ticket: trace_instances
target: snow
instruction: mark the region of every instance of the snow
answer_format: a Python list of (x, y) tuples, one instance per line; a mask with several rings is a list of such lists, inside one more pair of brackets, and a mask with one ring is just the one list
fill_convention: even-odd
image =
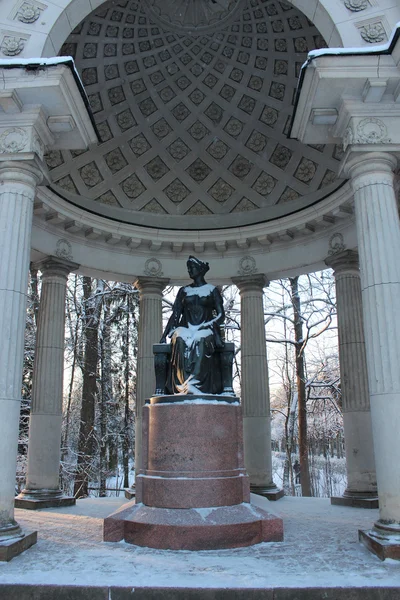
[[(264, 588), (283, 587), (287, 588), (320, 587), (400, 586), (399, 561), (381, 561), (358, 542), (357, 532), (359, 528), (367, 530), (378, 517), (378, 511), (335, 506), (331, 506), (329, 499), (284, 497), (280, 502), (270, 503), (264, 498), (252, 495), (252, 505), (272, 511), (278, 511), (284, 520), (285, 540), (280, 543), (265, 543), (245, 548), (196, 552), (160, 550), (139, 547), (124, 543), (102, 543), (102, 519), (124, 505), (124, 498), (79, 499), (76, 506), (59, 509), (45, 509), (40, 511), (16, 510), (16, 518), (25, 529), (38, 530), (38, 544), (8, 563), (0, 563), (0, 583), (79, 585), (93, 586), (160, 587), (229, 588)], [(198, 509), (204, 517), (209, 509)]]
[[(172, 338), (181, 337), (189, 348), (196, 342), (203, 338), (209, 337), (213, 333), (211, 329), (207, 327), (208, 323), (202, 323), (198, 325), (194, 325), (189, 323), (187, 327), (180, 326), (176, 329), (174, 331)], [(200, 329), (201, 326), (204, 329)]]
[(372, 46), (354, 47), (325, 48), (313, 50), (308, 53), (308, 59), (302, 68), (311, 60), (320, 56), (331, 55), (368, 54), (374, 54), (388, 51), (397, 33), (397, 31), (400, 27), (400, 22), (398, 22), (394, 28), (391, 37), (386, 43)]
[(13, 67), (17, 68), (23, 66), (52, 66), (62, 64), (68, 64), (70, 67), (71, 63), (74, 76), (80, 85), (80, 92), (87, 100), (89, 103), (87, 96), (82, 80), (75, 66), (74, 60), (72, 56), (63, 56), (61, 57), (56, 57), (46, 58), (42, 57), (6, 59), (0, 59), (0, 68), (4, 67), (8, 68)]
[(192, 404), (205, 405), (203, 404), (211, 405), (209, 404), (216, 405), (229, 405), (231, 406), (240, 405), (240, 401), (229, 402), (222, 400), (215, 400), (207, 399), (206, 394), (204, 398), (199, 398), (191, 400), (187, 400), (175, 402), (164, 402), (151, 405), (154, 406), (178, 405), (187, 404), (194, 405)]
[(17, 58), (13, 59), (9, 58), (5, 59), (0, 59), (0, 66), (13, 66), (17, 67), (21, 66), (39, 65), (48, 66), (67, 63), (74, 63), (73, 57), (69, 56), (61, 56), (63, 57), (41, 58)]
[(206, 284), (197, 287), (193, 286), (188, 286), (184, 287), (184, 290), (187, 296), (198, 295), (196, 296), (202, 297), (206, 297), (210, 295), (215, 288), (216, 287), (210, 284)]

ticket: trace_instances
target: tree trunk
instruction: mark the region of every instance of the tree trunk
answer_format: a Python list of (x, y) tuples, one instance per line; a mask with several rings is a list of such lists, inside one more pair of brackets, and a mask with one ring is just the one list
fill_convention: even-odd
[(306, 394), (305, 381), (305, 372), (303, 348), (303, 330), (301, 312), (301, 306), (298, 285), (298, 277), (289, 278), (291, 289), (291, 298), (294, 316), (294, 325), (296, 356), (296, 376), (298, 395), (299, 444), (300, 472), (302, 496), (311, 496), (311, 487), (309, 469), (308, 451), (307, 428)]
[(74, 291), (73, 295), (75, 314), (75, 325), (72, 324), (72, 318), (69, 301), (67, 304), (67, 317), (69, 325), (71, 338), (71, 342), (73, 345), (73, 358), (71, 368), (71, 373), (68, 391), (68, 395), (65, 419), (65, 429), (62, 442), (62, 446), (61, 461), (64, 461), (68, 453), (69, 432), (70, 426), (71, 407), (74, 384), (75, 372), (78, 356), (78, 335), (80, 323), (80, 319), (78, 318), (77, 305), (77, 290), (78, 276), (74, 274)]
[(78, 498), (87, 496), (89, 479), (94, 453), (95, 443), (95, 433), (94, 429), (95, 419), (95, 406), (97, 391), (98, 340), (99, 322), (102, 300), (102, 293), (104, 284), (101, 280), (97, 281), (96, 293), (92, 295), (92, 281), (90, 277), (83, 277), (83, 292), (85, 312), (85, 343), (83, 373), (82, 400), (79, 437), (78, 444), (78, 455), (74, 489), (74, 496)]
[(112, 378), (111, 373), (112, 369), (111, 358), (111, 330), (110, 309), (112, 298), (109, 296), (104, 302), (104, 309), (102, 325), (101, 346), (101, 390), (100, 413), (100, 452), (99, 456), (100, 460), (99, 469), (100, 474), (99, 497), (106, 497), (107, 459), (107, 415), (108, 407), (112, 402)]
[(129, 452), (130, 448), (129, 421), (129, 398), (130, 392), (129, 388), (130, 358), (130, 354), (129, 350), (130, 344), (130, 314), (131, 308), (130, 297), (128, 293), (127, 300), (126, 329), (125, 336), (123, 358), (125, 367), (124, 374), (125, 391), (124, 396), (124, 417), (123, 440), (122, 444), (123, 464), (124, 480), (123, 487), (129, 487)]

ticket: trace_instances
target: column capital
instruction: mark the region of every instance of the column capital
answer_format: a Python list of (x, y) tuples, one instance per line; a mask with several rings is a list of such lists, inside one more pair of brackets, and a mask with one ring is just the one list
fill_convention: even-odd
[(10, 160), (8, 156), (8, 160), (3, 160), (0, 153), (0, 179), (3, 185), (12, 184), (12, 185), (19, 184), (24, 184), (30, 186), (35, 190), (36, 186), (40, 184), (43, 178), (43, 171), (41, 167), (35, 159), (31, 160)]
[(265, 274), (254, 274), (250, 275), (242, 276), (232, 278), (233, 284), (237, 286), (240, 292), (257, 291), (262, 292), (263, 289), (269, 285), (269, 281)]
[(341, 169), (341, 175), (350, 178), (354, 191), (370, 185), (383, 184), (393, 186), (393, 180), (394, 176), (393, 172), (397, 165), (397, 157), (390, 152), (371, 152), (350, 152), (344, 160)]
[(66, 278), (68, 277), (69, 273), (78, 269), (80, 265), (77, 263), (55, 256), (49, 256), (34, 263), (34, 267), (42, 272), (43, 279), (45, 279), (54, 276), (62, 276)]
[(165, 278), (150, 276), (139, 276), (134, 282), (135, 287), (139, 290), (141, 297), (150, 294), (162, 294), (163, 290), (169, 283), (169, 278)]
[(326, 265), (334, 270), (334, 277), (347, 273), (353, 273), (359, 275), (359, 259), (357, 250), (345, 250), (330, 256), (324, 261)]

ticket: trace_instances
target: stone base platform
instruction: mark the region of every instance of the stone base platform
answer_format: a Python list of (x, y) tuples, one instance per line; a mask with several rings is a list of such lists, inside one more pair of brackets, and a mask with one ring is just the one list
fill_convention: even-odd
[(65, 497), (44, 499), (40, 499), (24, 497), (15, 497), (15, 508), (30, 510), (36, 510), (48, 508), (58, 508), (75, 505), (76, 501), (75, 497)]
[(272, 488), (265, 487), (261, 486), (256, 486), (250, 485), (250, 492), (264, 497), (271, 501), (276, 501), (284, 497), (284, 490), (276, 487)]
[(347, 496), (342, 496), (338, 497), (331, 497), (331, 505), (347, 506), (356, 508), (377, 509), (379, 508), (379, 502), (378, 497), (372, 498), (367, 498)]
[(283, 523), (282, 519), (248, 503), (243, 503), (238, 505), (210, 508), (172, 509), (151, 507), (131, 502), (104, 520), (103, 540), (110, 542), (117, 542), (123, 540), (131, 544), (161, 549), (182, 550), (209, 550), (244, 547), (263, 542), (278, 542), (283, 540)]
[(379, 517), (378, 511), (331, 505), (329, 498), (285, 497), (275, 504), (260, 496), (252, 495), (251, 504), (270, 512), (278, 511), (284, 520), (285, 538), (283, 542), (258, 544), (241, 548), (197, 552), (151, 549), (121, 542), (112, 544), (103, 542), (103, 520), (127, 503), (121, 491), (119, 497), (79, 499), (75, 506), (37, 511), (15, 509), (15, 517), (24, 531), (38, 530), (38, 544), (9, 562), (0, 564), (0, 600), (155, 600), (399, 600), (400, 578), (399, 561), (382, 561), (358, 541), (358, 529), (368, 530)]
[[(37, 542), (37, 531), (27, 532), (26, 530), (21, 537), (15, 538), (8, 540), (0, 542), (0, 561), (4, 562), (8, 562), (13, 558), (17, 556), (29, 548)], [(1, 598), (1, 592), (0, 595)]]
[(373, 529), (367, 531), (359, 530), (359, 541), (363, 543), (370, 551), (383, 561), (388, 558), (400, 560), (400, 535), (393, 536), (388, 534), (387, 538), (384, 534), (378, 533)]

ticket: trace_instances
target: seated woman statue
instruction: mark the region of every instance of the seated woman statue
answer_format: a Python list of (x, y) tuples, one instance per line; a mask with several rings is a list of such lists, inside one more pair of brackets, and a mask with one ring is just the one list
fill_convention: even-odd
[(206, 283), (204, 277), (209, 268), (209, 264), (190, 256), (187, 262), (188, 274), (193, 281), (191, 285), (180, 288), (173, 306), (172, 314), (168, 322), (160, 342), (165, 344), (167, 336), (171, 338), (171, 344), (172, 348), (166, 388), (169, 394), (218, 394), (222, 392), (221, 372), (219, 356), (215, 354), (215, 350), (224, 346), (221, 338), (220, 327), (224, 320), (225, 316), (221, 294), (215, 286)]

